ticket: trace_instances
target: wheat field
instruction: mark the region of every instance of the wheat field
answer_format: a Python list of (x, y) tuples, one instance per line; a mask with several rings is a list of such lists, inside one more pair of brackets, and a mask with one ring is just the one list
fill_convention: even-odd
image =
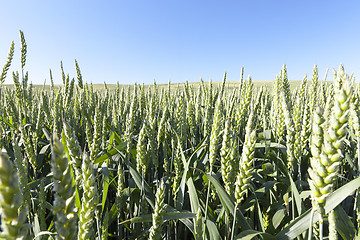
[[(4, 150), (0, 155), (0, 193), (1, 239), (218, 239), (354, 239), (360, 236), (360, 207), (358, 190), (360, 186), (360, 126), (359, 91), (353, 76), (346, 73), (343, 66), (333, 73), (333, 80), (320, 81), (316, 64), (311, 75), (298, 82), (289, 82), (285, 64), (273, 82), (256, 82), (242, 76), (239, 82), (226, 82), (226, 72), (222, 81), (160, 85), (108, 85), (94, 86), (83, 81), (79, 65), (75, 60), (77, 76), (71, 79), (62, 69), (62, 85), (54, 85), (52, 77), (50, 86), (34, 86), (29, 82), (26, 61), (27, 45), (23, 34), (20, 30), (21, 46), (21, 69), (10, 74), (9, 70), (15, 50), (13, 42), (0, 77), (0, 148)], [(13, 78), (13, 86), (2, 85), (6, 78)]]

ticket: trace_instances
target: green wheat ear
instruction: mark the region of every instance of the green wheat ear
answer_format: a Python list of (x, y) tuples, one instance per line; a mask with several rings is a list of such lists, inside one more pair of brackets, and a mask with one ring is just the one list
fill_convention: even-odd
[(76, 239), (77, 235), (77, 215), (75, 211), (75, 192), (72, 183), (71, 169), (68, 163), (68, 160), (66, 155), (62, 143), (55, 136), (51, 143), (52, 151), (52, 165), (53, 177), (54, 185), (55, 197), (53, 208), (54, 215), (56, 215), (55, 226), (56, 230), (58, 233), (57, 239)]
[(343, 150), (343, 144), (346, 137), (350, 108), (350, 104), (352, 93), (352, 86), (350, 80), (341, 67), (335, 79), (335, 87), (334, 104), (331, 115), (326, 127), (321, 109), (317, 108), (314, 115), (313, 122), (313, 132), (311, 146), (311, 151), (312, 155), (311, 162), (311, 168), (308, 169), (310, 180), (309, 178), (309, 183), (312, 193), (314, 201), (314, 206), (319, 208), (320, 213), (324, 214), (324, 206), (326, 201), (326, 197), (334, 190), (337, 178), (338, 170), (344, 155)]
[(1, 86), (4, 82), (7, 74), (7, 72), (9, 69), (13, 58), (14, 52), (14, 41), (12, 41), (9, 52), (6, 64), (4, 66), (2, 72), (0, 76), (0, 84)]
[(20, 31), (21, 45), (21, 67), (23, 70), (26, 62), (27, 46), (23, 32), (20, 29), (19, 33)]
[[(1, 227), (2, 231), (0, 234), (1, 239), (22, 239), (26, 234), (27, 229), (25, 228), (26, 210), (27, 209), (21, 208), (23, 202), (23, 196), (20, 189), (20, 185), (18, 176), (16, 171), (13, 165), (9, 160), (6, 154), (0, 152), (0, 193)], [(20, 212), (18, 212), (19, 209), (24, 209)]]
[(78, 86), (82, 89), (83, 89), (83, 82), (81, 73), (80, 68), (76, 59), (75, 60), (75, 64), (77, 75), (78, 82)]
[(63, 131), (66, 138), (66, 142), (70, 157), (70, 163), (72, 166), (74, 170), (76, 179), (76, 184), (80, 184), (82, 176), (81, 166), (82, 164), (82, 154), (80, 145), (77, 137), (75, 133), (67, 122), (63, 121)]
[(164, 201), (165, 195), (165, 185), (163, 181), (161, 181), (159, 186), (156, 192), (156, 200), (155, 205), (154, 212), (152, 216), (153, 218), (153, 223), (151, 228), (150, 229), (149, 239), (153, 240), (158, 239), (156, 240), (161, 239), (161, 233), (162, 231), (161, 226), (163, 222), (163, 215), (165, 212), (165, 205)]
[(82, 168), (82, 172), (83, 182), (82, 181), (83, 188), (82, 205), (80, 213), (79, 229), (79, 233), (78, 238), (80, 240), (84, 239), (84, 240), (93, 238), (94, 232), (93, 226), (95, 214), (95, 209), (97, 202), (96, 186), (96, 182), (95, 177), (93, 173), (93, 165), (90, 159), (88, 154), (84, 153), (83, 156)]
[(253, 165), (254, 153), (256, 141), (256, 127), (252, 126), (253, 125), (254, 113), (252, 109), (247, 123), (246, 130), (245, 140), (239, 167), (239, 172), (238, 172), (235, 184), (235, 189), (234, 193), (237, 205), (240, 204), (243, 199), (250, 189), (251, 185), (251, 180), (254, 169), (253, 170)]

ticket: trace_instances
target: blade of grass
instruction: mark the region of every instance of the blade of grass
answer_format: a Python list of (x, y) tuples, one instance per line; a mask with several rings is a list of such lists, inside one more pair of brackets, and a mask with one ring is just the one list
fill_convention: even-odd
[(208, 219), (206, 219), (206, 223), (207, 229), (209, 233), (210, 240), (221, 240), (221, 237), (216, 225), (214, 222)]
[(244, 231), (238, 235), (237, 235), (236, 239), (241, 240), (250, 240), (258, 236), (260, 236), (265, 240), (272, 240), (276, 239), (275, 237), (270, 234), (264, 232), (260, 232), (253, 230), (247, 230), (245, 231)]
[[(163, 218), (164, 221), (175, 220), (185, 219), (197, 217), (195, 216), (197, 215), (188, 211), (179, 211), (177, 212), (168, 212), (164, 213)], [(152, 214), (147, 214), (141, 216), (132, 218), (124, 221), (119, 224), (134, 223), (152, 222)]]
[(350, 219), (348, 215), (340, 204), (335, 208), (336, 220), (336, 229), (343, 239), (354, 239), (356, 232), (355, 226), (354, 225)]
[(119, 151), (122, 151), (126, 149), (126, 143), (123, 142), (123, 143), (118, 144), (118, 145), (107, 152), (103, 154), (96, 159), (93, 164), (101, 164), (108, 159), (115, 155), (119, 153)]
[(106, 203), (106, 201), (108, 193), (110, 181), (109, 171), (107, 166), (105, 161), (102, 165), (103, 179), (102, 202), (102, 213), (103, 213)]
[(200, 206), (198, 197), (195, 186), (194, 185), (193, 181), (191, 177), (189, 177), (187, 181), (188, 190), (189, 192), (190, 201), (191, 211), (196, 214), (199, 207)]
[[(181, 209), (183, 208), (185, 192), (185, 188), (187, 181), (188, 177), (189, 178), (188, 174), (189, 170), (189, 167), (196, 159), (195, 155), (196, 156), (198, 152), (199, 151), (205, 147), (207, 146), (202, 144), (205, 139), (205, 137), (203, 140), (197, 147), (190, 157), (187, 160), (186, 158), (183, 151), (182, 150), (180, 151), (183, 164), (184, 168), (182, 177), (180, 185), (180, 191), (179, 191), (176, 205), (177, 209)], [(176, 135), (177, 136), (179, 143), (180, 141), (180, 140), (176, 133)], [(195, 213), (197, 210), (196, 208)]]
[[(218, 181), (212, 176), (208, 174), (204, 175), (205, 180), (208, 179), (214, 186), (217, 192), (219, 197), (222, 204), (226, 209), (228, 214), (229, 215), (233, 216), (234, 212), (233, 211), (235, 207), (234, 201), (233, 201)], [(245, 230), (251, 229), (251, 227), (243, 215), (241, 211), (237, 211), (236, 216), (237, 221), (244, 231)]]
[(296, 186), (290, 174), (288, 174), (290, 182), (292, 194), (294, 198), (296, 205), (298, 214), (301, 215), (304, 211), (305, 207), (302, 201), (301, 202), (301, 198)]

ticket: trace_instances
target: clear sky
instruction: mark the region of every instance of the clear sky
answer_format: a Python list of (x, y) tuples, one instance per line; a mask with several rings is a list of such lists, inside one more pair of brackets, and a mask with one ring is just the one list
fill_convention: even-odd
[[(305, 74), (311, 75), (314, 64), (318, 65), (321, 80), (329, 67), (328, 80), (332, 80), (332, 70), (337, 68), (341, 62), (348, 73), (354, 72), (358, 80), (360, 76), (360, 0), (345, 1), (269, 0), (220, 1), (174, 0), (161, 1), (153, 0), (106, 0), (102, 1), (66, 0), (61, 1), (51, 0), (0, 0), (0, 67), (5, 64), (11, 41), (15, 41), (16, 49), (14, 63), (11, 70), (18, 70), (20, 50), (19, 30), (23, 30), (28, 46), (28, 55), (26, 68), (29, 72), (30, 80), (35, 84), (49, 83), (49, 68), (53, 71), (54, 83), (61, 83), (60, 61), (63, 61), (65, 72), (76, 78), (74, 59), (78, 61), (85, 81), (95, 83), (110, 83), (131, 84), (135, 82), (149, 84), (155, 79), (158, 84), (170, 82), (196, 82), (202, 77), (204, 81), (221, 81), (224, 72), (228, 72), (228, 81), (239, 81), (241, 67), (245, 67), (245, 76), (250, 74), (253, 80), (273, 80), (285, 62), (290, 80), (301, 80)], [(13, 83), (9, 73), (6, 83)]]

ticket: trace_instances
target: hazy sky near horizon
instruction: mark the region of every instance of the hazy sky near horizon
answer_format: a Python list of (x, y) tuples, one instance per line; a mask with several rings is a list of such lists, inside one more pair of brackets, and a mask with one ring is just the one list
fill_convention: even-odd
[[(201, 1), (191, 0), (176, 1), (114, 0), (102, 1), (66, 0), (62, 1), (36, 0), (30, 1), (0, 0), (0, 20), (1, 26), (0, 49), (0, 67), (5, 64), (11, 41), (15, 40), (15, 56), (11, 71), (19, 70), (20, 41), (19, 36), (20, 29), (24, 32), (28, 47), (26, 70), (29, 70), (29, 80), (35, 84), (49, 83), (49, 69), (52, 70), (55, 83), (61, 84), (60, 61), (63, 62), (65, 73), (69, 73), (71, 78), (76, 78), (74, 59), (79, 63), (84, 81), (95, 83), (114, 83), (127, 84), (140, 83), (151, 84), (155, 79), (158, 84), (170, 82), (196, 82), (202, 77), (204, 81), (222, 81), (223, 72), (227, 72), (229, 81), (239, 81), (241, 67), (245, 67), (245, 76), (250, 75), (253, 80), (273, 80), (286, 63), (290, 80), (301, 80), (306, 73), (310, 79), (314, 64), (318, 64), (320, 80), (324, 77), (325, 71), (329, 68), (328, 80), (332, 80), (332, 70), (337, 68), (341, 62), (348, 73), (354, 72), (356, 77), (360, 79), (360, 0), (342, 1), (308, 1), (253, 0), (241, 1)], [(5, 83), (12, 83), (10, 71)]]

